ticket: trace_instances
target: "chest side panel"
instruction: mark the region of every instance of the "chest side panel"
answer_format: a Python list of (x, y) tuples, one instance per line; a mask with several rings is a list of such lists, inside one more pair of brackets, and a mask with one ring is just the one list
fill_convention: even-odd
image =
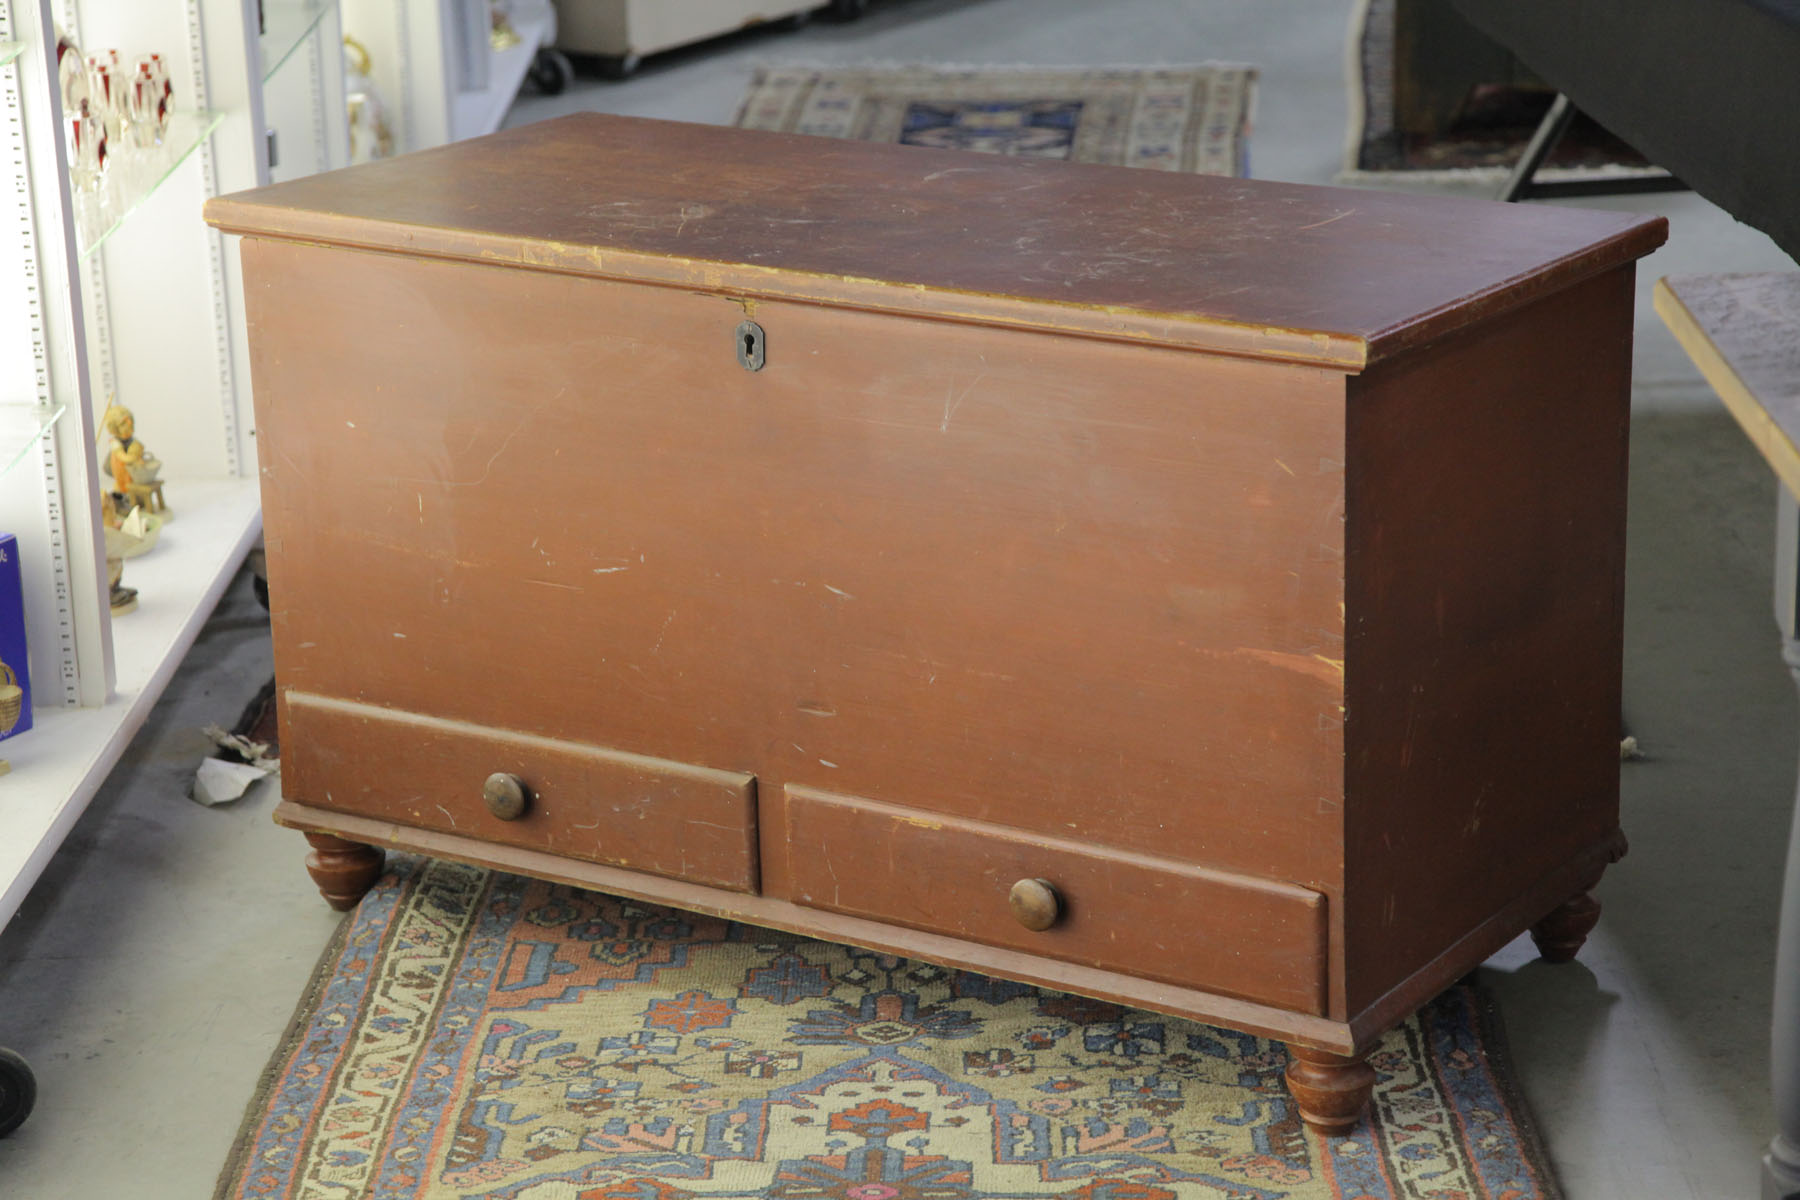
[(1371, 374), (1351, 388), (1349, 494), (1346, 916), (1351, 1013), (1374, 1003), (1490, 918), (1512, 922), (1482, 934), (1505, 943), (1569, 894), (1531, 897), (1583, 856), (1603, 852), (1618, 830), (1624, 546), (1633, 270), (1626, 266)]
[[(763, 810), (765, 892), (786, 886), (770, 805), (788, 783), (1335, 889), (1342, 771), (1342, 378), (1331, 371), (802, 305), (760, 303), (538, 272), (246, 241), (279, 674), (286, 688), (755, 776)], [(750, 373), (736, 359), (737, 326), (750, 315), (764, 330), (767, 365)]]

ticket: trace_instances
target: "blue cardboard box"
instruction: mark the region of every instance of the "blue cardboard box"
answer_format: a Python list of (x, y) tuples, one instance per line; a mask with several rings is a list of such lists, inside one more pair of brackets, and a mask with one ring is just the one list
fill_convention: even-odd
[(23, 595), (16, 537), (0, 532), (0, 740), (28, 731), (33, 723), (23, 608)]

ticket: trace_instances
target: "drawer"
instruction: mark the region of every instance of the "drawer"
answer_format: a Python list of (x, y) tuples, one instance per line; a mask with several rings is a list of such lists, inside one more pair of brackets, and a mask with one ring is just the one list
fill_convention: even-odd
[[(757, 891), (755, 777), (291, 691), (285, 692), (282, 726), (284, 793), (305, 804), (743, 892)], [(513, 775), (523, 784), (524, 810), (507, 820), (492, 812), (483, 788), (494, 773)]]
[[(1316, 1014), (1324, 1012), (1327, 954), (1325, 896), (1297, 885), (1265, 880), (797, 787), (785, 788), (792, 899), (800, 904), (916, 928)], [(1009, 899), (1019, 881), (1030, 881), (1021, 892), (1028, 916), (1050, 920), (1045, 929), (1026, 928)]]

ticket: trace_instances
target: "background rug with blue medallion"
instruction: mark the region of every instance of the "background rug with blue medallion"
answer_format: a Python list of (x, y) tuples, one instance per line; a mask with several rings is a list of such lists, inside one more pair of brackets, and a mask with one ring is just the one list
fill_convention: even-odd
[(1285, 1051), (1278, 1043), (1114, 1005), (457, 864), (402, 859), (345, 923), (264, 1078), (220, 1183), (219, 1197), (390, 1200), (1171, 1200), (1549, 1200), (1556, 1192), (1500, 1063), (1489, 1011), (1475, 988), (1457, 986), (1388, 1037), (1371, 1060), (1379, 1075), (1373, 1118), (1347, 1138), (1326, 1139), (1299, 1124), (1282, 1085)]
[(767, 66), (758, 68), (735, 122), (749, 128), (1227, 176), (1247, 176), (1249, 136), (1255, 97), (1256, 69), (1242, 64), (1210, 63), (1191, 67), (1123, 68), (980, 68)]

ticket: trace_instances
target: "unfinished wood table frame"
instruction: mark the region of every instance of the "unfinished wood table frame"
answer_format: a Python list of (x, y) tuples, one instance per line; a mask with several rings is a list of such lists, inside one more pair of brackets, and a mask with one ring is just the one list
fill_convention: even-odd
[[(1800, 310), (1800, 272), (1675, 276), (1659, 280), (1654, 295), (1657, 311), (1780, 480), (1774, 583), (1776, 616), (1784, 643), (1784, 659), (1800, 685), (1800, 501)], [(1798, 813), (1790, 836), (1777, 935), (1771, 1042), (1771, 1079), (1778, 1129), (1763, 1160), (1763, 1200), (1800, 1200), (1800, 817)]]

